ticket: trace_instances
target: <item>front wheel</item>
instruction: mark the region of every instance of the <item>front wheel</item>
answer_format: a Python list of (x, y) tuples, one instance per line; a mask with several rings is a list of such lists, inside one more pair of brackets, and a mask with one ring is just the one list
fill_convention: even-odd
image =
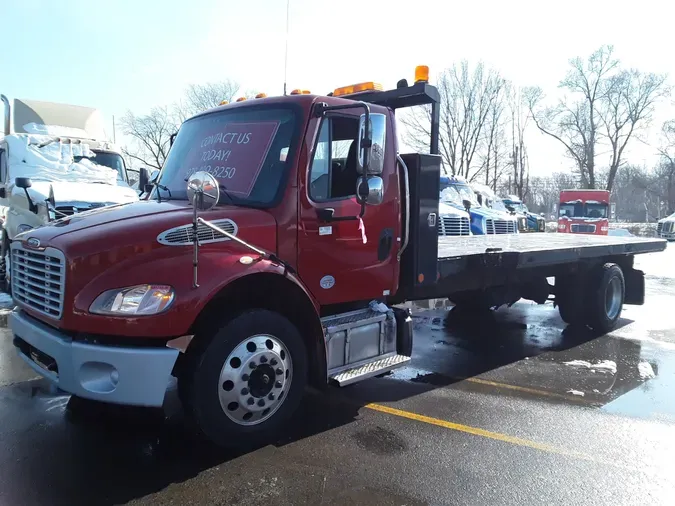
[(244, 313), (229, 321), (214, 333), (208, 344), (192, 352), (188, 351), (188, 365), (179, 377), (179, 394), (187, 415), (208, 439), (221, 446), (244, 446), (270, 441), (298, 407), (307, 381), (307, 354), (303, 339), (296, 327), (282, 315), (268, 310), (253, 310)]

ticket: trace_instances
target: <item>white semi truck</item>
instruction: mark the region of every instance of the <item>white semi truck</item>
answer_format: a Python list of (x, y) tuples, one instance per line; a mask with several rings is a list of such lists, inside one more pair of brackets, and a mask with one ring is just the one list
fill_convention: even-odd
[(130, 202), (138, 200), (138, 192), (129, 186), (128, 174), (120, 150), (106, 139), (101, 112), (92, 108), (41, 101), (13, 99), (13, 105), (5, 95), (0, 95), (4, 108), (4, 126), (0, 140), (0, 223), (2, 234), (0, 253), (0, 285), (9, 289), (9, 278), (11, 274), (10, 244), (18, 234), (40, 227), (54, 220), (80, 212), (105, 206)]

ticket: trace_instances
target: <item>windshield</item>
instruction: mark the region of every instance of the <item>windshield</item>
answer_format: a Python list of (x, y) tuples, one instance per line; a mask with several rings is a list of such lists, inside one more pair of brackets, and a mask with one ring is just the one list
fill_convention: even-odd
[(475, 194), (471, 188), (467, 185), (459, 184), (453, 184), (451, 183), (450, 187), (453, 187), (459, 194), (461, 201), (465, 200), (469, 200), (473, 207), (481, 207)]
[(440, 198), (441, 202), (443, 202), (457, 205), (463, 208), (462, 198), (457, 190), (454, 186), (447, 186), (440, 192)]
[(295, 112), (289, 108), (259, 108), (217, 112), (189, 120), (182, 125), (166, 160), (158, 182), (160, 186), (154, 189), (150, 198), (156, 198), (156, 192), (160, 191), (162, 199), (187, 200), (186, 182), (189, 176), (198, 171), (206, 171), (214, 175), (221, 188), (221, 202), (244, 205), (261, 206), (270, 205), (277, 197), (282, 179), (286, 171), (289, 148), (295, 132), (297, 120)]
[(88, 159), (96, 164), (108, 167), (116, 171), (118, 175), (118, 180), (126, 181), (126, 173), (124, 161), (121, 155), (117, 153), (100, 151), (93, 151), (96, 155), (92, 157), (76, 156), (73, 157), (74, 162), (79, 162), (84, 158)]
[(503, 201), (499, 199), (496, 199), (492, 201), (492, 208), (501, 211), (505, 212), (509, 212), (505, 205)]
[(564, 204), (560, 204), (559, 217), (589, 218), (608, 218), (608, 204), (600, 203), (590, 203), (574, 202), (576, 203)]

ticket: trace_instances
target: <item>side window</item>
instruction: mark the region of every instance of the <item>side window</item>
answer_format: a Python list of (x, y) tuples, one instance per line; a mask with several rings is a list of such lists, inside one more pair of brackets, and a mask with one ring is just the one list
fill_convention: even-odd
[(348, 198), (355, 195), (358, 176), (357, 165), (357, 142), (359, 131), (359, 118), (350, 116), (333, 116), (323, 120), (320, 131), (312, 162), (309, 181), (310, 187), (309, 193), (312, 200), (319, 201)]

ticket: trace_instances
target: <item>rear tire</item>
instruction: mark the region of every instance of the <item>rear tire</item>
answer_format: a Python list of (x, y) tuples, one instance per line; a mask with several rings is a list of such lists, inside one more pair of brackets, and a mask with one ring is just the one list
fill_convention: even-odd
[(616, 263), (606, 263), (595, 272), (591, 279), (594, 286), (590, 286), (586, 293), (588, 317), (587, 323), (589, 327), (598, 332), (607, 333), (613, 331), (621, 315), (625, 294), (625, 282), (622, 270)]
[(188, 353), (184, 370), (180, 373), (178, 391), (188, 419), (203, 436), (221, 447), (240, 447), (270, 442), (296, 410), (301, 401), (307, 381), (308, 362), (306, 348), (301, 334), (291, 322), (280, 314), (266, 310), (250, 310), (230, 320), (213, 333), (209, 340)]

